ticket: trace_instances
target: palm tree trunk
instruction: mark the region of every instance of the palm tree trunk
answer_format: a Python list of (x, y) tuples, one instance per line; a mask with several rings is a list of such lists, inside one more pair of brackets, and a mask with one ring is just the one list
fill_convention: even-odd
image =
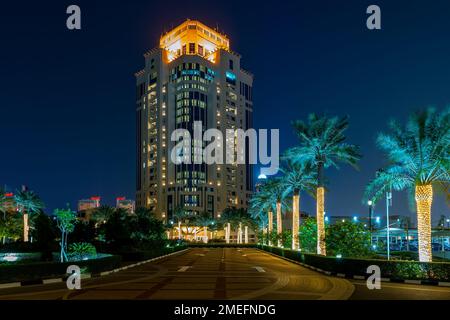
[(323, 185), (323, 162), (318, 162), (318, 186), (316, 192), (316, 208), (317, 230), (317, 254), (326, 255), (325, 234), (325, 225), (324, 221), (325, 205), (324, 207), (325, 199), (325, 191)]
[(231, 231), (230, 224), (228, 221), (226, 229), (226, 243), (228, 244), (230, 241), (230, 233)]
[(207, 243), (208, 243), (208, 239), (207, 232), (208, 227), (206, 226), (205, 225), (204, 236), (204, 242)]
[(272, 244), (271, 238), (273, 227), (273, 214), (271, 210), (269, 210), (268, 213), (268, 232), (269, 246), (273, 245)]
[(29, 218), (27, 213), (25, 211), (23, 214), (23, 222), (24, 242), (29, 242)]
[(279, 247), (282, 246), (282, 241), (281, 237), (282, 231), (282, 224), (281, 207), (281, 202), (279, 201), (278, 200), (276, 204), (277, 218), (277, 234), (279, 238), (278, 241), (278, 245)]
[(248, 226), (246, 226), (244, 227), (245, 233), (244, 240), (245, 244), (248, 244)]
[(298, 250), (300, 249), (299, 240), (299, 234), (298, 236), (299, 229), (300, 207), (299, 209), (300, 201), (299, 191), (300, 190), (296, 189), (294, 191), (293, 199), (292, 226), (292, 249), (294, 250)]
[(178, 239), (181, 240), (181, 221), (178, 221)]
[(416, 185), (415, 190), (415, 197), (417, 209), (418, 233), (418, 239), (419, 261), (424, 262), (432, 262), (431, 229), (431, 207), (432, 203), (433, 193), (432, 184), (426, 185)]

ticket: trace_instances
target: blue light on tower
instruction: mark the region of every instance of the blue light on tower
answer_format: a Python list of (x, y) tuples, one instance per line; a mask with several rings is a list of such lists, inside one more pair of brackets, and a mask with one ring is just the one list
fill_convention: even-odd
[(355, 215), (353, 218), (354, 223), (355, 222), (359, 221), (358, 220), (358, 219)]
[(380, 223), (380, 217), (376, 217), (376, 222), (379, 223)]

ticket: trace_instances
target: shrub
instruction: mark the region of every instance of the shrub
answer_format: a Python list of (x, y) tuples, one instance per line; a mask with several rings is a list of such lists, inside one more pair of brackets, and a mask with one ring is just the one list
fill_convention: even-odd
[(68, 255), (69, 261), (74, 261), (85, 260), (95, 258), (97, 254), (96, 249), (92, 244), (84, 242), (79, 242), (81, 243), (74, 243), (69, 245)]

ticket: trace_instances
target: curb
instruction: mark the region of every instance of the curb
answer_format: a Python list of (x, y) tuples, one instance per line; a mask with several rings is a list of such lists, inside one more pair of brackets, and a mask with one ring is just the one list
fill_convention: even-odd
[[(153, 258), (138, 262), (133, 264), (107, 271), (101, 272), (97, 274), (82, 274), (81, 279), (97, 278), (103, 276), (122, 271), (131, 268), (154, 261), (168, 257), (189, 250), (188, 248), (182, 250), (174, 252), (161, 256)], [(41, 285), (58, 283), (66, 281), (67, 276), (63, 277), (46, 279), (30, 280), (20, 281), (22, 282), (2, 283), (0, 285), (0, 289), (14, 288), (35, 285)]]
[[(293, 260), (262, 249), (256, 248), (259, 250), (274, 256), (288, 261), (302, 266), (317, 272), (325, 274), (329, 276), (333, 276), (343, 278), (357, 280), (366, 280), (368, 277), (368, 275), (362, 275), (346, 274), (328, 271), (323, 270), (316, 267), (311, 266), (304, 263)], [(431, 280), (414, 280), (402, 279), (380, 278), (381, 282), (387, 282), (400, 283), (421, 285), (425, 285), (445, 287), (450, 287), (450, 282), (446, 282)]]

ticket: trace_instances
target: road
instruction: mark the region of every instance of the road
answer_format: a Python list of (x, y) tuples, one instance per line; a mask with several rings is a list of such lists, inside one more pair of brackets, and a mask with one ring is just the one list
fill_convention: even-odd
[(62, 299), (67, 300), (121, 299), (136, 299), (140, 300), (151, 299), (234, 299), (303, 300), (370, 299), (450, 299), (450, 288), (404, 284), (382, 283), (382, 290), (368, 290), (364, 281), (355, 281), (324, 275), (256, 249), (216, 248), (193, 248), (160, 260), (101, 277), (82, 280), (81, 290), (68, 290), (63, 283), (30, 286), (0, 290), (0, 300)]

